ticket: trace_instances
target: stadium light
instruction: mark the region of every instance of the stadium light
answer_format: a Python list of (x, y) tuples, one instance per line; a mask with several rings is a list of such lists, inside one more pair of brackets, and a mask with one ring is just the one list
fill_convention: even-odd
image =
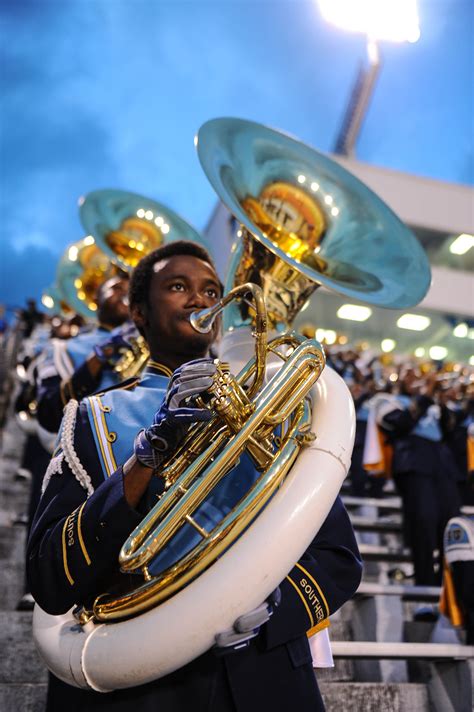
[(394, 349), (396, 345), (396, 341), (390, 338), (386, 338), (381, 341), (381, 348), (384, 353), (389, 353), (394, 350)]
[(425, 316), (413, 314), (406, 313), (400, 317), (397, 321), (397, 325), (399, 328), (417, 331), (423, 331), (429, 326), (431, 322), (430, 318)]
[(416, 0), (318, 0), (320, 11), (323, 18), (332, 24), (347, 31), (365, 34), (367, 39), (366, 58), (362, 63), (355, 81), (352, 90), (334, 148), (335, 153), (345, 156), (355, 156), (355, 146), (375, 85), (381, 65), (377, 43), (381, 41), (404, 42), (416, 42), (420, 36), (418, 13)]
[(469, 332), (467, 323), (462, 322), (464, 323), (459, 323), (453, 330), (453, 335), (458, 338), (467, 338)]
[(365, 33), (372, 41), (415, 42), (420, 38), (419, 20), (416, 0), (319, 0), (320, 11), (324, 19), (342, 29), (353, 32)]
[(450, 253), (458, 255), (463, 255), (469, 251), (474, 245), (474, 235), (463, 233), (453, 240), (449, 247)]
[(344, 304), (338, 309), (337, 314), (338, 318), (352, 320), (361, 322), (366, 320), (372, 315), (372, 311), (369, 307), (350, 304)]
[(41, 297), (41, 301), (44, 306), (48, 309), (52, 309), (53, 308), (55, 304), (54, 300), (50, 295), (46, 294), (45, 294)]
[(447, 356), (448, 352), (447, 348), (446, 348), (442, 346), (432, 346), (429, 350), (429, 354), (431, 359), (436, 360), (442, 360)]

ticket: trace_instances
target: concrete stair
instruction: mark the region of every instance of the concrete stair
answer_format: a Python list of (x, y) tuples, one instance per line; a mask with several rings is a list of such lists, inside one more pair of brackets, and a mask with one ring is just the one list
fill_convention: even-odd
[[(328, 682), (322, 679), (320, 683), (320, 688), (325, 704), (327, 712), (350, 712), (358, 710), (362, 712), (430, 712), (428, 692), (426, 685), (413, 683), (383, 683), (353, 682), (349, 684), (338, 682)], [(319, 673), (317, 678), (321, 679)]]
[[(429, 676), (440, 677), (430, 660), (411, 667), (407, 664), (408, 650), (404, 637), (404, 621), (409, 625), (414, 606), (422, 602), (432, 603), (438, 600), (439, 590), (390, 583), (387, 572), (394, 561), (409, 565), (409, 552), (402, 550), (400, 504), (395, 496), (385, 500), (363, 501), (353, 498), (348, 502), (365, 560), (364, 580), (357, 594), (331, 619), (330, 636), (334, 644), (335, 664), (333, 668), (316, 670), (327, 712), (357, 711), (366, 712), (464, 712), (464, 708), (449, 706), (440, 709), (436, 696), (444, 702), (442, 685), (436, 692)], [(23, 592), (23, 561), (26, 531), (25, 527), (12, 524), (16, 516), (26, 511), (28, 498), (28, 483), (16, 481), (14, 477), (18, 465), (23, 437), (16, 424), (10, 419), (4, 438), (3, 454), (0, 463), (0, 563), (2, 570), (0, 593), (0, 712), (43, 712), (46, 698), (47, 674), (35, 650), (31, 635), (31, 613), (21, 613), (14, 610)], [(429, 633), (405, 627), (405, 636), (421, 644), (429, 640)], [(380, 647), (371, 657), (369, 647), (379, 643), (390, 647), (395, 660), (380, 659)]]

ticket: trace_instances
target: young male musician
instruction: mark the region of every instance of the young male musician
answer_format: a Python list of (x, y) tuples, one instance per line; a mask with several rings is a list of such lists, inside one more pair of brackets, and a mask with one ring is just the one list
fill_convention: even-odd
[[(65, 613), (75, 602), (88, 603), (118, 575), (117, 557), (122, 543), (144, 515), (138, 513), (158, 480), (152, 476), (164, 454), (178, 444), (190, 423), (209, 418), (209, 412), (190, 403), (188, 398), (207, 390), (216, 366), (206, 355), (216, 335), (195, 333), (188, 319), (192, 312), (216, 304), (222, 288), (208, 253), (193, 243), (176, 242), (154, 251), (138, 264), (130, 283), (130, 305), (133, 319), (146, 338), (152, 356), (142, 379), (67, 406), (60, 443), (46, 477), (46, 488), (38, 510), (29, 545), (28, 569), (32, 592), (40, 606), (51, 614)], [(261, 625), (240, 635), (236, 644), (227, 646), (226, 634), (220, 638), (220, 644), (176, 672), (148, 684), (104, 694), (74, 689), (56, 680), (49, 691), (48, 710), (142, 710), (214, 712), (249, 712), (266, 709), (285, 712), (291, 707), (306, 712), (324, 709), (313, 671), (307, 631), (323, 621), (353, 595), (360, 581), (361, 564), (352, 528), (342, 504), (338, 498), (316, 538), (267, 603)], [(223, 485), (201, 517), (211, 520), (216, 508), (228, 506), (233, 494)], [(257, 474), (237, 465), (230, 474), (251, 485)], [(310, 596), (300, 584), (303, 578), (314, 582)], [(165, 552), (165, 566), (176, 554)], [(71, 445), (76, 455), (71, 458)]]
[(97, 299), (98, 308), (97, 312), (98, 324), (94, 329), (86, 330), (68, 340), (55, 339), (42, 362), (39, 372), (38, 421), (42, 429), (50, 433), (57, 433), (61, 422), (64, 407), (70, 399), (80, 400), (100, 389), (106, 388), (118, 383), (118, 379), (110, 367), (110, 359), (124, 344), (123, 338), (113, 330), (122, 325), (129, 319), (128, 300), (128, 277), (112, 277), (99, 287)]

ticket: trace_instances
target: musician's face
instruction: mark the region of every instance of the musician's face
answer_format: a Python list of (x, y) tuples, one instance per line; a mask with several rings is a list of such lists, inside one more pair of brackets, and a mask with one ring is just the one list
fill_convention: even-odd
[(222, 295), (219, 279), (211, 265), (196, 257), (188, 255), (180, 255), (165, 259), (155, 264), (149, 292), (149, 304), (142, 311), (144, 332), (153, 358), (168, 363), (171, 357), (175, 357), (182, 362), (205, 355), (216, 336), (218, 325), (208, 334), (200, 334), (194, 330), (189, 321), (192, 312), (214, 305)]
[(129, 318), (128, 295), (128, 279), (120, 277), (114, 277), (105, 282), (100, 289), (98, 301), (99, 305), (98, 317), (101, 323), (114, 327), (120, 326)]

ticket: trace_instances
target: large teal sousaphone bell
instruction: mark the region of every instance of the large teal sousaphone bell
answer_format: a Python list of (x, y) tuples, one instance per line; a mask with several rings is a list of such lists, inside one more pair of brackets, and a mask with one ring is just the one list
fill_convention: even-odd
[(94, 238), (90, 235), (68, 246), (61, 258), (57, 268), (56, 285), (65, 303), (74, 311), (92, 322), (97, 320), (97, 297), (100, 286), (109, 279), (123, 274), (123, 270), (113, 263), (105, 253), (98, 247)]
[(254, 122), (232, 118), (218, 118), (206, 122), (199, 131), (197, 145), (199, 159), (208, 178), (220, 198), (242, 226), (240, 237), (235, 246), (227, 289), (247, 281), (256, 282), (263, 287), (273, 326), (280, 329), (288, 326), (316, 287), (322, 285), (340, 294), (377, 306), (398, 309), (416, 305), (427, 294), (431, 279), (429, 263), (424, 251), (414, 235), (382, 200), (363, 183), (333, 160), (289, 136)]
[(158, 202), (140, 195), (117, 189), (104, 189), (91, 192), (80, 200), (80, 216), (84, 229), (95, 238), (97, 244), (110, 259), (118, 263), (124, 270), (131, 271), (144, 255), (165, 244), (182, 239), (197, 242), (205, 246), (205, 242), (202, 237), (194, 228), (168, 207)]

